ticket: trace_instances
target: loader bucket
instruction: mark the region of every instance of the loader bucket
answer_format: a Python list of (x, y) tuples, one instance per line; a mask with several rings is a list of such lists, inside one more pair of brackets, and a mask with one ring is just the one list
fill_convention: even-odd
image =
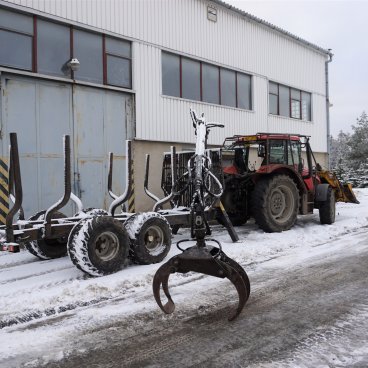
[[(235, 311), (231, 313), (228, 319), (230, 321), (234, 320), (241, 312), (249, 297), (250, 289), (250, 285), (248, 277), (246, 273), (238, 263), (228, 257), (221, 249), (210, 246), (201, 247), (193, 246), (183, 251), (183, 253), (173, 257), (159, 268), (154, 277), (153, 282), (153, 291), (155, 299), (160, 308), (167, 314), (173, 313), (175, 309), (175, 305), (171, 297), (168, 286), (168, 281), (171, 274), (176, 272), (185, 274), (192, 271), (220, 278), (227, 278), (236, 288), (238, 295), (238, 305)], [(161, 286), (168, 300), (165, 305), (161, 302), (160, 291)]]
[(352, 189), (352, 185), (350, 184), (344, 184), (343, 187), (343, 191), (345, 202), (349, 202), (358, 204), (360, 203), (357, 199)]

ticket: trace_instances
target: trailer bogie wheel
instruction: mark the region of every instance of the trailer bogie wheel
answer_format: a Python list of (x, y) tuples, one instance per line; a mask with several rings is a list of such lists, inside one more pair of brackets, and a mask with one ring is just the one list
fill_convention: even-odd
[[(67, 253), (67, 237), (63, 237), (58, 239), (42, 239), (30, 241), (24, 244), (25, 248), (32, 254), (37, 257), (43, 260), (58, 258), (65, 256)], [(46, 212), (47, 211), (43, 210), (33, 215), (28, 219), (29, 221), (44, 220)], [(54, 212), (52, 219), (61, 219), (66, 217), (63, 213), (59, 212)]]
[(116, 272), (124, 266), (128, 255), (129, 247), (129, 237), (122, 223), (111, 217), (107, 216), (96, 216), (91, 218), (81, 219), (73, 228), (68, 239), (68, 253), (73, 263), (82, 271), (93, 276), (102, 276)]
[(332, 187), (329, 187), (327, 193), (327, 197), (326, 201), (320, 202), (319, 205), (319, 211), (320, 223), (323, 224), (332, 224), (335, 222), (336, 204), (335, 197), (335, 193)]
[(139, 264), (151, 264), (161, 262), (167, 255), (171, 247), (171, 240), (172, 234), (170, 226), (167, 220), (163, 216), (156, 212), (148, 212), (134, 215), (126, 221), (125, 226), (130, 238), (130, 257), (133, 262)]
[(271, 177), (265, 178), (256, 183), (255, 188), (252, 194), (251, 199), (252, 212), (256, 222), (260, 228), (266, 232), (280, 232), (290, 229), (296, 222), (299, 206), (299, 193), (295, 182), (288, 175), (277, 175)]
[(79, 217), (83, 218), (85, 216), (104, 216), (108, 215), (108, 213), (107, 211), (103, 209), (93, 208), (88, 208), (80, 211), (75, 214), (74, 217)]

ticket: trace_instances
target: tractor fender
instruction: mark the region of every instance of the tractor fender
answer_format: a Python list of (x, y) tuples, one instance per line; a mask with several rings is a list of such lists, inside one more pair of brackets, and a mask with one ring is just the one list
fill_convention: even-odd
[(328, 189), (330, 185), (325, 183), (321, 184), (319, 184), (316, 186), (315, 197), (315, 201), (318, 202), (322, 202), (327, 200)]
[(268, 175), (286, 175), (292, 178), (296, 183), (299, 190), (301, 194), (302, 195), (307, 193), (307, 189), (305, 184), (299, 173), (297, 173), (294, 169), (284, 165), (269, 165), (265, 168), (261, 167), (256, 173), (253, 178), (253, 181), (256, 182), (264, 177)]

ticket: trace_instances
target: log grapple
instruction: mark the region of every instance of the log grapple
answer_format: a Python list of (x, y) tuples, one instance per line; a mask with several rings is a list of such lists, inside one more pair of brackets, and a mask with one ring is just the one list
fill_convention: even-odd
[[(208, 135), (211, 128), (224, 126), (217, 123), (207, 123), (203, 114), (199, 117), (191, 110), (191, 116), (196, 136), (196, 149), (195, 153), (188, 162), (188, 169), (184, 176), (188, 183), (179, 191), (174, 191), (174, 195), (180, 195), (182, 191), (188, 190), (193, 194), (190, 208), (191, 214), (191, 239), (183, 239), (176, 244), (182, 253), (173, 257), (158, 269), (153, 280), (153, 294), (158, 305), (167, 314), (174, 313), (175, 305), (169, 292), (168, 283), (169, 278), (172, 273), (182, 273), (195, 272), (220, 278), (227, 278), (236, 288), (238, 295), (238, 305), (235, 311), (231, 313), (228, 319), (232, 321), (240, 314), (248, 299), (250, 291), (250, 285), (248, 277), (243, 268), (235, 261), (227, 256), (222, 250), (221, 244), (217, 240), (205, 237), (211, 235), (211, 230), (205, 215), (205, 209), (209, 202), (207, 198), (212, 198), (212, 206), (223, 194), (222, 184), (211, 171), (211, 160), (206, 151)], [(196, 244), (186, 249), (181, 248), (180, 244), (195, 240)], [(160, 293), (161, 287), (168, 300), (165, 304), (162, 303)], [(208, 245), (207, 242), (215, 243), (217, 246)], [(183, 179), (179, 177), (178, 181)]]

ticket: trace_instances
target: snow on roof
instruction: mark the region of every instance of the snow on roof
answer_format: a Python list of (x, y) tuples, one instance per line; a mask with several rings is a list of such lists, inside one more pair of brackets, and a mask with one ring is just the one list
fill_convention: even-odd
[(289, 32), (266, 21), (253, 15), (242, 10), (221, 0), (210, 0), (210, 1), (235, 12), (245, 17), (254, 22), (259, 23), (281, 34), (290, 38), (306, 46), (314, 49), (322, 53), (327, 55), (332, 56), (331, 51), (323, 48), (303, 39)]

